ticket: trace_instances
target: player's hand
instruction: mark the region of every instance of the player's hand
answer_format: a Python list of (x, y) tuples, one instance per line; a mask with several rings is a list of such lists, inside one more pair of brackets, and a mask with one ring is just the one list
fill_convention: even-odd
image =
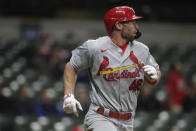
[(157, 71), (153, 66), (149, 65), (146, 65), (142, 67), (142, 68), (144, 72), (144, 74), (148, 79), (153, 81), (158, 79), (158, 76)]
[(79, 116), (78, 113), (77, 108), (79, 108), (82, 112), (83, 110), (80, 103), (75, 99), (73, 94), (67, 94), (64, 96), (64, 100), (63, 107), (64, 111), (69, 114), (73, 113), (78, 117)]

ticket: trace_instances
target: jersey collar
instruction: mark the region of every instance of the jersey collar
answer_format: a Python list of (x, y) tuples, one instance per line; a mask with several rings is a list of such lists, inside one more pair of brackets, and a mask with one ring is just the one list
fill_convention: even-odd
[[(130, 56), (131, 49), (133, 45), (134, 44), (130, 42), (126, 44), (128, 45), (127, 46), (124, 52), (123, 57), (122, 57), (120, 62), (122, 63), (123, 62)], [(115, 47), (116, 49), (116, 47), (120, 48), (119, 45), (115, 44), (110, 37), (109, 35), (108, 38), (110, 41), (112, 47), (113, 45), (113, 49)]]

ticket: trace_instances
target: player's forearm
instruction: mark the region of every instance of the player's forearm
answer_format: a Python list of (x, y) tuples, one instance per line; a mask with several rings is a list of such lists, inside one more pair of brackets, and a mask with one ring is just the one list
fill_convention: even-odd
[(69, 62), (65, 65), (64, 76), (64, 94), (68, 94), (69, 93), (74, 94), (74, 90), (77, 77), (77, 74), (70, 64)]

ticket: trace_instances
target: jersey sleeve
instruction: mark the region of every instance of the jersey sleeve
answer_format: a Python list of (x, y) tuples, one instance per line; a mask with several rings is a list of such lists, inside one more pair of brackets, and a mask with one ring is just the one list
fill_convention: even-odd
[(156, 70), (159, 70), (159, 66), (155, 59), (154, 58), (149, 51), (146, 59), (146, 65), (150, 65), (154, 67), (155, 67)]
[(72, 51), (72, 56), (70, 60), (70, 62), (71, 66), (76, 70), (74, 71), (78, 71), (89, 68), (90, 62), (90, 56), (88, 47), (88, 43), (86, 41), (84, 44), (78, 47)]

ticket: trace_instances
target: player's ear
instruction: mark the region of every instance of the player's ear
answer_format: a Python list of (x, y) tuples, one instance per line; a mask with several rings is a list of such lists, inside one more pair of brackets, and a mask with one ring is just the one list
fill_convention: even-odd
[(115, 28), (120, 31), (120, 29), (121, 31), (123, 27), (122, 23), (118, 22), (115, 23)]

